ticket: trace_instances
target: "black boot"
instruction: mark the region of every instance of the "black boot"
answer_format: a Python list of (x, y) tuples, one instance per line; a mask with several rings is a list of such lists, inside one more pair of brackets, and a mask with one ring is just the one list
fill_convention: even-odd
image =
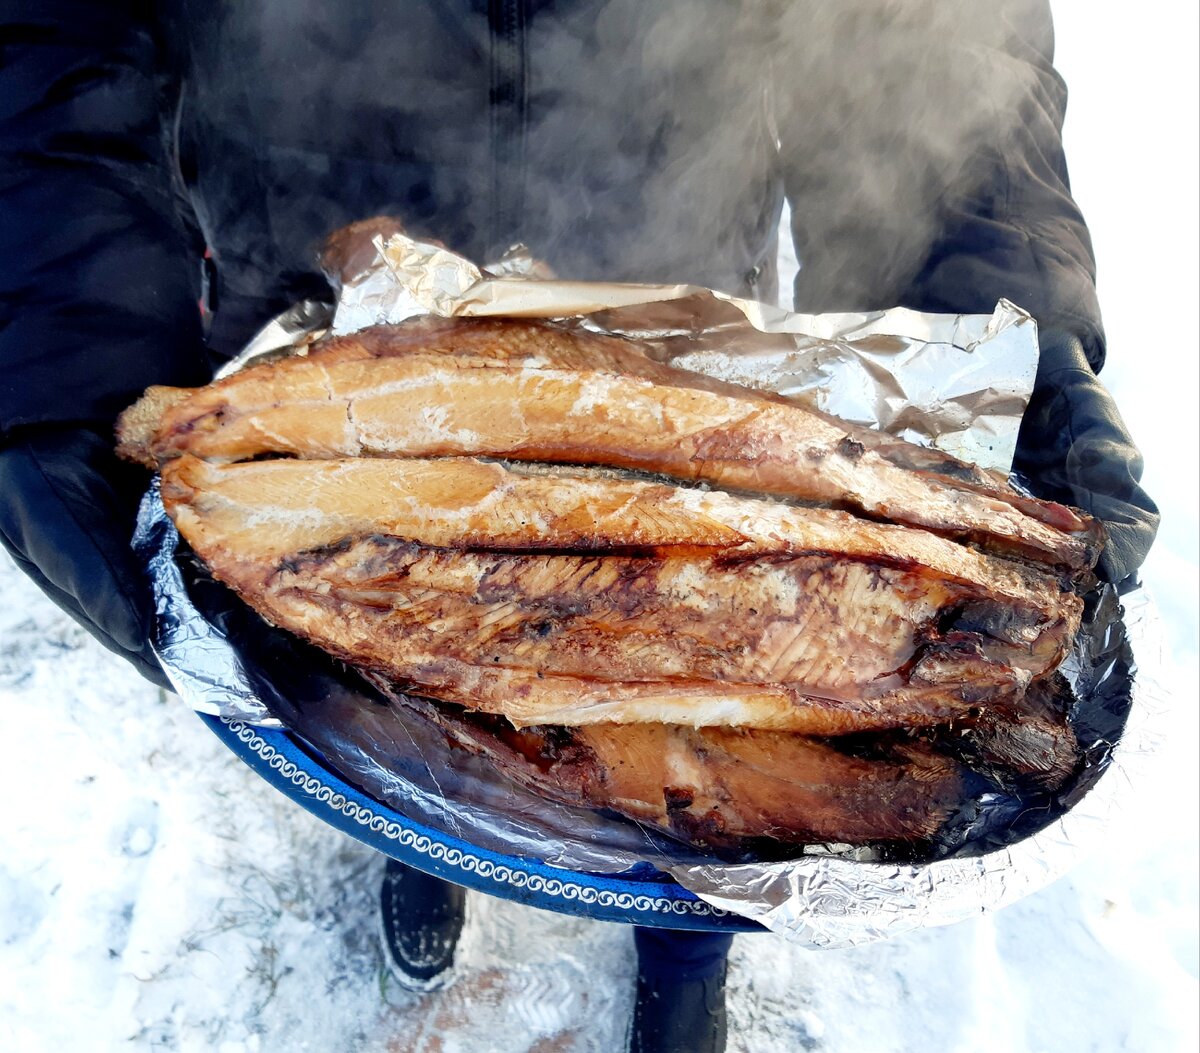
[(427, 992), (443, 988), (451, 979), (455, 948), (463, 926), (466, 890), (388, 858), (381, 893), (382, 942), (393, 973), (400, 984), (409, 990)]
[(727, 1025), (725, 1002), (725, 966), (716, 974), (703, 979), (683, 980), (652, 979), (639, 976), (629, 1053), (722, 1053), (726, 1049)]

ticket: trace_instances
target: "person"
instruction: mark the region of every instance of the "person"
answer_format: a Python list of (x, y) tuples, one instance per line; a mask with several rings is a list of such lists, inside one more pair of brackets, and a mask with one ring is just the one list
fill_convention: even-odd
[[(851, 5), (712, 0), (342, 0), (250, 0), (225, 6), (185, 0), (1, 0), (0, 30), (0, 541), (47, 594), (153, 682), (166, 686), (150, 645), (147, 587), (127, 545), (145, 476), (112, 456), (112, 420), (150, 384), (199, 385), (274, 314), (300, 298), (330, 296), (314, 260), (323, 236), (350, 221), (382, 213), (481, 262), (523, 240), (562, 277), (696, 283), (762, 299), (774, 298), (779, 214), (786, 199), (800, 267), (793, 295), (798, 310), (873, 310), (899, 304), (928, 312), (989, 312), (1002, 296), (1029, 310), (1040, 324), (1041, 358), (1014, 465), (1046, 495), (1091, 510), (1110, 532), (1099, 574), (1116, 583), (1135, 574), (1154, 536), (1158, 513), (1140, 486), (1141, 458), (1097, 376), (1106, 354), (1088, 230), (1071, 196), (1060, 136), (1067, 94), (1052, 65), (1053, 37), (1048, 0), (868, 1)], [(728, 937), (638, 933), (639, 987), (631, 1049), (724, 1049), (724, 976)], [(389, 952), (411, 983), (434, 985), (450, 960), (462, 921), (462, 891), (390, 863), (381, 896)]]

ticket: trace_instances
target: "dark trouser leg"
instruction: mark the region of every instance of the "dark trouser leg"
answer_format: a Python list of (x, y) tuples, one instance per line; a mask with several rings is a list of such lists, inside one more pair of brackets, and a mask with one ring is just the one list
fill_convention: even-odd
[(727, 1023), (725, 1008), (725, 968), (732, 935), (644, 928), (636, 928), (634, 934), (639, 966), (634, 1018), (629, 1047), (630, 1053), (722, 1053), (726, 1046)]
[(717, 974), (726, 961), (733, 938), (732, 934), (636, 927), (634, 931), (640, 974), (648, 978), (687, 981), (702, 980)]

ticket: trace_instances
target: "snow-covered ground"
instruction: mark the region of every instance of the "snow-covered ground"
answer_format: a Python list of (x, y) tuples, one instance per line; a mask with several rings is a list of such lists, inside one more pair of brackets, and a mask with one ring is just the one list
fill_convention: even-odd
[[(611, 1053), (621, 1048), (632, 996), (633, 962), (628, 930), (474, 897), (463, 943), (459, 981), (443, 994), (413, 997), (389, 982), (377, 948), (374, 903), (382, 860), (273, 792), (221, 746), (178, 700), (147, 686), (61, 614), (0, 556), (0, 809), (0, 1049), (18, 1051), (154, 1049), (228, 1053), (306, 1050), (403, 1053)], [(1172, 725), (1149, 778), (1133, 787), (1102, 851), (1046, 890), (992, 916), (853, 950), (809, 953), (768, 935), (738, 938), (731, 963), (731, 1049), (737, 1053), (935, 1051), (1179, 1051), (1200, 1048), (1197, 1030), (1197, 692), (1196, 13), (1193, 5), (1143, 4), (1135, 22), (1113, 5), (1058, 4), (1060, 67), (1074, 91), (1068, 134), (1075, 188), (1094, 231), (1112, 355), (1106, 376), (1148, 458), (1147, 484), (1163, 506), (1165, 529), (1144, 575), (1164, 615), (1168, 648), (1141, 660), (1172, 697)]]

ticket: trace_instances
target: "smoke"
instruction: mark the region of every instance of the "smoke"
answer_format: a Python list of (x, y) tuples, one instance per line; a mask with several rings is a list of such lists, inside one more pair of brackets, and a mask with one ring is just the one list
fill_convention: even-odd
[(530, 49), (535, 93), (529, 135), (525, 224), (508, 232), (526, 238), (567, 274), (640, 280), (688, 280), (740, 292), (757, 266), (775, 259), (770, 249), (786, 188), (803, 272), (797, 293), (807, 310), (891, 307), (908, 289), (955, 207), (994, 212), (1007, 174), (1006, 156), (1048, 69), (1049, 24), (1039, 4), (879, 0), (852, 2), (731, 3), (709, 0), (651, 4), (610, 0), (534, 27)]
[(892, 306), (913, 279), (956, 208), (993, 216), (1002, 205), (1012, 144), (1048, 64), (1033, 44), (1050, 45), (1049, 25), (1034, 3), (1017, 13), (1017, 5), (877, 0), (863, 4), (789, 3), (780, 15), (777, 37), (775, 99), (784, 168), (802, 271), (796, 296), (809, 310)]
[(190, 56), (180, 124), (184, 171), (227, 296), (240, 329), (314, 287), (316, 249), (330, 230), (382, 212), (481, 261), (522, 240), (564, 277), (694, 282), (771, 299), (776, 233), (786, 188), (802, 267), (797, 292), (806, 310), (890, 307), (911, 283), (951, 210), (967, 200), (986, 211), (1002, 188), (1006, 152), (1032, 94), (1043, 89), (1049, 32), (1041, 5), (994, 5), (934, 0), (869, 0), (841, 3), (704, 0), (617, 0), (572, 4), (527, 0), (520, 44), (503, 44), (489, 32), (486, 4), (393, 4), (363, 0), (257, 0), (237, 5), (194, 4), (179, 26)]

